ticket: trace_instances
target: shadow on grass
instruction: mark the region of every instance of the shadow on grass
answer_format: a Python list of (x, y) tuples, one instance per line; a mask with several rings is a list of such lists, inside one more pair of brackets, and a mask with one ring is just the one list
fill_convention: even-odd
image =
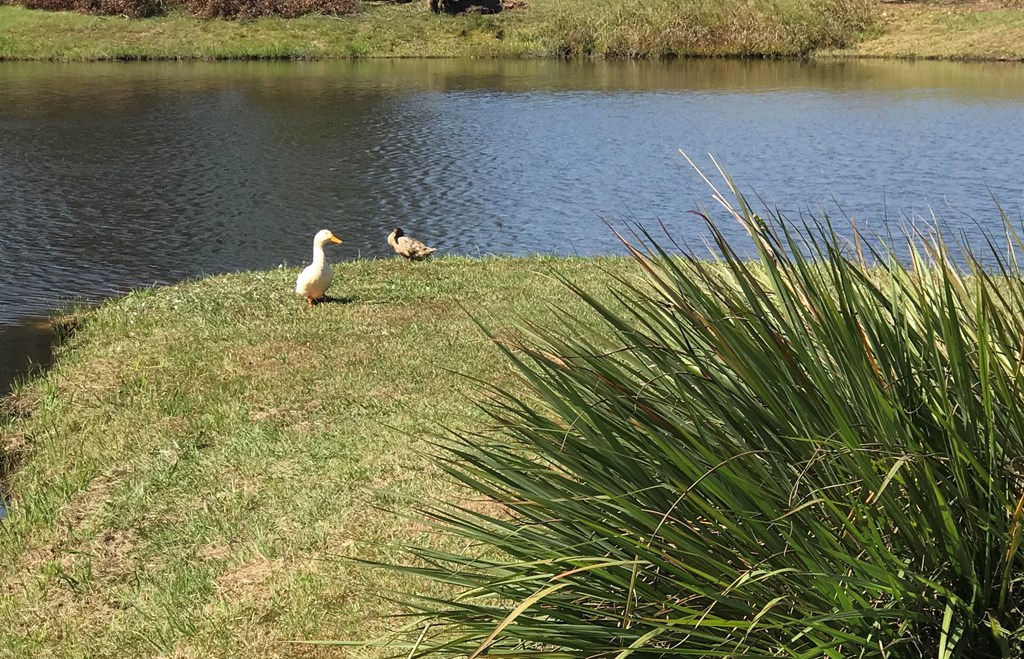
[(341, 296), (337, 297), (324, 295), (324, 297), (314, 302), (314, 306), (318, 306), (324, 304), (350, 304), (358, 301), (358, 298), (354, 296)]

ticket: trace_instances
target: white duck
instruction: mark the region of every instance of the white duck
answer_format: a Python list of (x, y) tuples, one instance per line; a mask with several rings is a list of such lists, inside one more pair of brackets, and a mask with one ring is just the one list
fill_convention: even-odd
[(342, 243), (341, 239), (337, 238), (330, 230), (323, 229), (314, 236), (313, 245), (313, 262), (298, 275), (295, 291), (307, 298), (307, 308), (312, 306), (314, 302), (320, 300), (332, 283), (333, 273), (325, 258), (324, 246), (329, 243)]

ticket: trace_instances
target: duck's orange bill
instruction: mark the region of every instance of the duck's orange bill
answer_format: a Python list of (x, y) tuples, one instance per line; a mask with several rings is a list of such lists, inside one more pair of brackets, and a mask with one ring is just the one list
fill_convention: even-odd
[(340, 244), (343, 242), (342, 240), (333, 235), (330, 238), (331, 242), (337, 243)]

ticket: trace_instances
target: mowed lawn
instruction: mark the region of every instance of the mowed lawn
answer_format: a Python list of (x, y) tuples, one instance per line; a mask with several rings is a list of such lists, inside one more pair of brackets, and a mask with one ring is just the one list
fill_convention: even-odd
[(556, 271), (605, 296), (615, 273), (633, 276), (626, 259), (527, 258), (445, 258), (419, 264), (396, 260), (360, 261), (336, 266), (335, 300), (307, 311), (292, 290), (296, 269), (228, 275), (138, 292), (89, 312), (51, 371), (18, 390), (0, 424), (1, 445), (22, 459), (10, 481), (12, 501), (8, 519), (0, 524), (0, 657), (198, 657), (383, 656), (384, 651), (291, 644), (291, 640), (372, 638), (396, 628), (394, 596), (425, 587), (407, 577), (361, 566), (349, 558), (399, 561), (404, 545), (443, 543), (414, 512), (417, 501), (461, 501), (464, 495), (430, 464), (431, 442), (445, 437), (446, 427), (475, 428), (486, 422), (474, 405), (486, 397), (484, 382), (519, 388), (518, 380), (473, 319), (504, 336), (526, 319), (545, 322), (554, 308), (584, 309), (552, 276)]

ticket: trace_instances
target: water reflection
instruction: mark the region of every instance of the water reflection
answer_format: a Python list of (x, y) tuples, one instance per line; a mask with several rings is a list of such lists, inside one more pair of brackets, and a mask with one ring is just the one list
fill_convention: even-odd
[[(871, 230), (890, 231), (904, 213), (926, 215), (934, 208), (973, 239), (998, 223), (991, 194), (1016, 216), (1022, 204), (1022, 186), (1017, 167), (1024, 153), (1024, 68), (1017, 65), (919, 62), (750, 62), (717, 60), (664, 63), (587, 63), (425, 60), (297, 63), (0, 64), (0, 324), (44, 313), (68, 299), (92, 300), (132, 288), (214, 272), (302, 263), (307, 257), (309, 238), (318, 228), (331, 227), (346, 239), (340, 258), (390, 256), (383, 238), (397, 223), (449, 253), (607, 253), (618, 249), (602, 218), (663, 219), (678, 239), (699, 246), (705, 236), (699, 220), (687, 212), (708, 193), (676, 153), (680, 146), (695, 154), (713, 152), (747, 188), (792, 213), (814, 209), (833, 195)], [(39, 358), (46, 348), (28, 345), (21, 328), (0, 335), (0, 364)], [(725, 224), (727, 234), (740, 238), (738, 228)]]
[(35, 110), (76, 114), (73, 107), (58, 108), (44, 102), (43, 88), (58, 89), (68, 96), (90, 96), (106, 109), (119, 109), (143, 99), (131, 100), (132, 92), (152, 88), (155, 83), (171, 86), (185, 96), (199, 92), (261, 88), (273, 92), (285, 88), (321, 95), (338, 86), (383, 92), (412, 91), (488, 91), (542, 93), (557, 91), (760, 91), (793, 90), (904, 92), (915, 89), (934, 96), (960, 96), (977, 100), (1019, 99), (1024, 91), (1019, 64), (1006, 62), (961, 63), (957, 62), (863, 60), (779, 61), (700, 59), (669, 62), (564, 62), (529, 60), (396, 60), (329, 62), (231, 62), (209, 63), (163, 62), (135, 63), (0, 63), (0, 85), (6, 97), (24, 103), (35, 103)]
[(41, 318), (27, 318), (17, 322), (0, 327), (0, 396), (7, 393), (12, 383), (29, 375), (36, 370), (47, 367), (51, 362), (56, 337), (52, 327), (48, 320)]

